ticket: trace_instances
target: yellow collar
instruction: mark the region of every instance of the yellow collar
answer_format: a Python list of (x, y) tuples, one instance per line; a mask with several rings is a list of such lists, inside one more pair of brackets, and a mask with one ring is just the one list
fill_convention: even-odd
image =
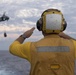
[(57, 34), (53, 34), (49, 35), (43, 37), (45, 38), (59, 38), (61, 37)]

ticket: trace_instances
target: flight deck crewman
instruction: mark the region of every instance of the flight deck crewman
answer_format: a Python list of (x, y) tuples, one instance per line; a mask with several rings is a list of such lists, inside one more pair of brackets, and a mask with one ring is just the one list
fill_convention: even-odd
[(45, 37), (40, 40), (35, 42), (27, 42), (23, 43), (25, 39), (30, 37), (32, 34), (35, 28), (36, 27), (34, 27), (29, 30), (25, 32), (21, 35), (11, 44), (9, 50), (11, 54), (12, 52), (12, 54), (22, 58), (26, 59), (30, 62), (31, 66), (30, 75), (74, 75), (75, 60), (76, 56), (76, 43), (75, 39), (74, 39), (67, 35), (62, 32), (66, 29), (67, 24), (63, 16), (63, 15), (60, 10), (56, 9), (48, 9), (46, 10), (42, 13), (42, 14), (40, 19), (38, 20), (36, 26), (37, 24), (37, 29), (40, 31), (42, 31), (42, 33), (44, 36)]

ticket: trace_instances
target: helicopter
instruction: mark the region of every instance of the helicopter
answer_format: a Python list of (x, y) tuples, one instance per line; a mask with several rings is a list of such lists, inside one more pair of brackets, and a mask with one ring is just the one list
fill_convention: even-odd
[[(9, 20), (9, 17), (5, 15), (5, 11), (2, 16), (0, 18), (0, 22), (7, 21)], [(7, 35), (5, 31), (4, 33), (4, 37), (7, 37)]]
[(7, 20), (8, 22), (9, 18), (9, 17), (5, 15), (5, 11), (2, 16), (0, 18), (0, 22), (5, 21)]

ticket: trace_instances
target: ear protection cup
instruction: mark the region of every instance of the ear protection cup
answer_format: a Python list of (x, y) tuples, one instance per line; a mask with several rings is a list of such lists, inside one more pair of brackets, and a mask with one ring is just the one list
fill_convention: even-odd
[(37, 29), (40, 31), (42, 31), (43, 22), (41, 17), (37, 22), (36, 25)]
[(65, 30), (67, 26), (67, 22), (65, 21), (64, 20), (63, 27), (63, 32)]

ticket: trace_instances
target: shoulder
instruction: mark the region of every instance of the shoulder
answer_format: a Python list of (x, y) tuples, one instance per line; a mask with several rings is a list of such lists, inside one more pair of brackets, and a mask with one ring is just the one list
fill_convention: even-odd
[(75, 46), (76, 46), (76, 40), (72, 40)]

